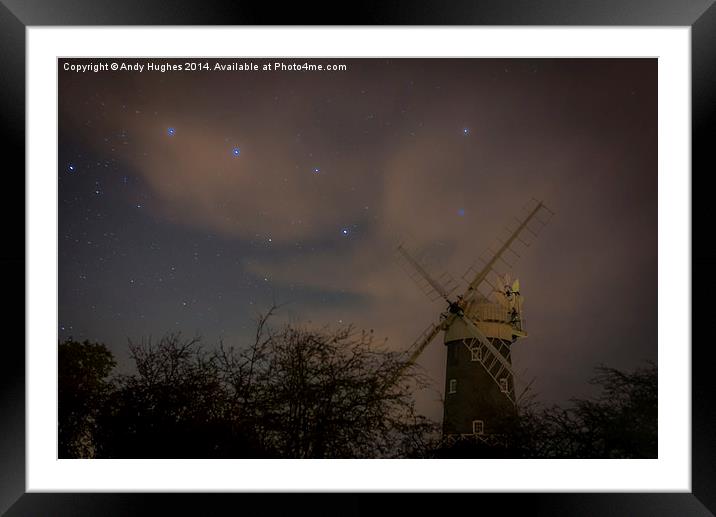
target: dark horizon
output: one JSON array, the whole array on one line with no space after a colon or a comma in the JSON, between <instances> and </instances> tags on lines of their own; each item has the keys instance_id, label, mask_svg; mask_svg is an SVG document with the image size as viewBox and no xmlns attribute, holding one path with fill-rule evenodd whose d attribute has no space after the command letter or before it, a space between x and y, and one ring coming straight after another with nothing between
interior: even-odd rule
<instances>
[{"instance_id":1,"label":"dark horizon","mask_svg":"<svg viewBox=\"0 0 716 517\"><path fill-rule=\"evenodd\" d=\"M588 382L597 364L629 369L657 359L657 59L335 59L305 61L348 64L347 72L75 72L59 70L59 337L105 342L127 369L126 341L178 331L236 344L253 334L252 318L275 300L284 304L283 319L320 326L351 324L372 330L395 350L407 349L429 323L436 322L443 305L429 302L392 258L399 236L409 235L418 247L426 248L458 279L532 197L542 199L557 214L511 273L521 281L529 337L516 343L512 356L518 372L527 368L544 402L559 402L591 392ZM440 420L439 394L444 383L445 350L439 337L418 361L434 379L434 391L419 394L420 407L429 417Z\"/></svg>"}]
</instances>

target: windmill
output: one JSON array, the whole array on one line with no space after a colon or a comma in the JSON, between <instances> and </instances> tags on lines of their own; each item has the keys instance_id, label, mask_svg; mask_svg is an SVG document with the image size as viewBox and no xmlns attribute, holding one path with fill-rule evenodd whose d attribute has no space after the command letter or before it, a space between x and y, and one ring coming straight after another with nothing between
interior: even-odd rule
<instances>
[{"instance_id":1,"label":"windmill","mask_svg":"<svg viewBox=\"0 0 716 517\"><path fill-rule=\"evenodd\" d=\"M499 423L505 416L516 412L515 377L511 357L511 346L520 338L527 337L522 316L522 298L519 281L499 271L505 267L511 269L523 250L528 248L554 214L541 201L533 200L523 209L524 213L506 228L496 247L497 251L489 249L463 277L469 285L462 295L452 296L458 285L446 274L436 277L401 244L397 249L399 256L408 266L412 277L432 299L442 299L447 305L436 323L429 326L408 350L410 355L406 365L412 364L439 333L443 332L447 352L443 430L444 436L465 435L487 435L498 431Z\"/></svg>"}]
</instances>

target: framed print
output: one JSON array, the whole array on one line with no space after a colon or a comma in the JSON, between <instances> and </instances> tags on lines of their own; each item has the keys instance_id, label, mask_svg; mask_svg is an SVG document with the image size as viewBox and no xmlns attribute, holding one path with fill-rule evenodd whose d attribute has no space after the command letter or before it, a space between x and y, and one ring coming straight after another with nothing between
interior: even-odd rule
<instances>
[{"instance_id":1,"label":"framed print","mask_svg":"<svg viewBox=\"0 0 716 517\"><path fill-rule=\"evenodd\" d=\"M563 12L550 2L509 10L506 5L364 9L348 27L336 20L316 21L219 6L211 13L188 2L182 16L150 3L143 10L21 5L2 6L4 86L10 145L25 171L26 219L23 253L6 252L7 271L25 266L25 354L14 348L6 363L3 508L15 516L115 504L121 514L153 500L148 494L83 495L78 492L461 492L499 507L605 512L617 505L629 514L708 513L716 504L708 489L713 479L712 396L708 386L708 347L692 340L691 313L705 306L692 300L690 268L710 263L708 253L690 255L692 227L704 227L708 216L692 209L692 169L708 163L706 126L712 111L716 12L709 1L657 8L606 4L596 13L586 2ZM344 496L356 513L380 501L374 495ZM510 501L488 492L522 493ZM160 506L177 505L162 495Z\"/></svg>"}]
</instances>

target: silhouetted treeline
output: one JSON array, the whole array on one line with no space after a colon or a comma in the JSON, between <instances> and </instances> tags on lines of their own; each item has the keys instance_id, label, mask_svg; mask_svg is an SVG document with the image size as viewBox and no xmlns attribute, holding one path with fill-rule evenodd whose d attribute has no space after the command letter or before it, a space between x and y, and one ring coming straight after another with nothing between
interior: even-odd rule
<instances>
[{"instance_id":1,"label":"silhouetted treeline","mask_svg":"<svg viewBox=\"0 0 716 517\"><path fill-rule=\"evenodd\" d=\"M372 342L372 334L346 327L336 331L303 329L288 325L275 332L266 325L271 312L260 320L253 345L241 350L221 346L205 351L197 339L186 340L171 334L154 343L129 344L137 373L107 379L114 362L104 345L67 341L60 344L60 371L82 372L87 382L66 381L67 375L60 375L60 457L141 458L233 458L240 457L337 458L406 456L414 453L436 429L436 424L415 413L409 383L422 382L420 375L405 367L403 356L383 349ZM66 354L67 350L103 351L102 355L93 352L93 363L83 359L81 353Z\"/></svg>"},{"instance_id":2,"label":"silhouetted treeline","mask_svg":"<svg viewBox=\"0 0 716 517\"><path fill-rule=\"evenodd\" d=\"M302 458L423 457L503 457L636 458L657 457L656 365L628 373L600 366L594 381L603 391L594 400L576 400L568 407L541 408L534 402L520 409L519 416L503 421L500 435L443 440L438 434L439 424L415 413L412 387L424 386L425 380L414 368L406 368L404 356L374 345L371 333L356 332L350 327L335 330L309 330L287 325L276 331L267 326L271 311L259 320L253 344L239 350L221 345L206 351L197 339L184 339L177 334L129 346L137 373L111 376L116 361L105 345L69 340L59 344L59 457L138 458Z\"/></svg>"}]
</instances>

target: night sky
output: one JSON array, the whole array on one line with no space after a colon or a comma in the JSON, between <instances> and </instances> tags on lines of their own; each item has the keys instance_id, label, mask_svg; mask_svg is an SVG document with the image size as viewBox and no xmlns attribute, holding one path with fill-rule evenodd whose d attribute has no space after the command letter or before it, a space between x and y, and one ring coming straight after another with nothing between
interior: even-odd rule
<instances>
[{"instance_id":1,"label":"night sky","mask_svg":"<svg viewBox=\"0 0 716 517\"><path fill-rule=\"evenodd\" d=\"M279 320L314 326L351 324L372 330L394 350L406 349L445 307L419 291L395 258L395 246L406 237L416 250L426 250L438 269L459 278L531 198L540 198L557 214L513 270L521 284L528 337L512 347L516 370L536 379L534 386L542 402L553 403L592 393L587 381L598 363L629 369L657 359L657 65L656 59L346 59L308 62L347 64L347 71L78 72L59 70L59 337L105 342L116 355L123 370L129 368L127 343L176 331L239 346L249 340L257 314L276 302L283 304ZM433 389L417 394L420 410L439 420L446 351L439 337L418 360L434 380ZM168 60L126 59L125 63L164 63ZM99 63L103 60L71 60L73 64ZM221 62L275 62L237 59Z\"/></svg>"}]
</instances>

